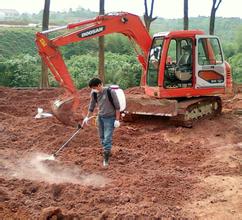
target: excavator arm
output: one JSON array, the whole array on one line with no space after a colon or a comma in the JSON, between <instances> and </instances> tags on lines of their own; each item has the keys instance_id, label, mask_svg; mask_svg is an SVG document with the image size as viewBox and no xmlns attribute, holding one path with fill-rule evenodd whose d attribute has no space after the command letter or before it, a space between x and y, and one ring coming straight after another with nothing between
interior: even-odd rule
<instances>
[{"instance_id":1,"label":"excavator arm","mask_svg":"<svg viewBox=\"0 0 242 220\"><path fill-rule=\"evenodd\" d=\"M121 12L123 13L110 14L97 17L93 19L83 21L54 29L41 32L37 32L36 37L36 44L40 55L48 66L57 81L64 87L72 94L76 94L76 89L67 68L60 52L58 48L65 45L76 42L87 40L96 37L102 36L113 33L120 33L128 37L130 40L135 42L140 48L142 53L138 55L138 59L142 66L144 71L146 68L146 62L148 54L152 39L146 29L139 17L135 15L129 13ZM51 39L47 38L49 33L54 32L61 30L70 30L75 29L72 33L64 35L59 36L55 38Z\"/></svg>"},{"instance_id":2,"label":"excavator arm","mask_svg":"<svg viewBox=\"0 0 242 220\"><path fill-rule=\"evenodd\" d=\"M115 13L99 16L95 18L75 23L49 30L36 33L36 44L40 55L49 68L51 72L62 87L66 89L67 97L61 98L55 101L52 106L53 112L57 118L65 124L69 124L70 121L73 114L79 105L79 98L77 90L73 82L70 74L64 61L61 53L59 47L76 42L84 41L89 39L114 33L120 33L128 37L131 41L135 43L135 49L138 55L137 57L143 68L143 73L146 73L147 63L147 59L152 40L141 19L136 15L124 12ZM63 34L52 39L47 38L49 33L60 31L61 30L69 30L69 34ZM142 77L141 84L143 84L144 77ZM140 46L137 49L136 46Z\"/></svg>"}]
</instances>

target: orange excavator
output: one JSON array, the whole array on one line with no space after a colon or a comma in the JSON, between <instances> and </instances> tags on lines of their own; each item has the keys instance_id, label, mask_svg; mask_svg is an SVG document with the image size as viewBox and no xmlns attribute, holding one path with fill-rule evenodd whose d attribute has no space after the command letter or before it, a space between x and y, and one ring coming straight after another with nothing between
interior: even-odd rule
<instances>
[{"instance_id":1,"label":"orange excavator","mask_svg":"<svg viewBox=\"0 0 242 220\"><path fill-rule=\"evenodd\" d=\"M124 112L124 118L137 115L146 115L167 116L188 126L195 120L208 115L215 115L220 113L222 108L222 103L219 95L229 92L232 88L231 69L229 64L225 61L219 38L215 36L205 35L203 31L197 30L190 30L155 33L152 39L140 18L136 15L124 12L102 15L95 18L36 33L36 44L40 55L60 85L66 89L66 95L56 100L53 104L52 109L57 118L63 122L68 124L69 117L77 108L79 104L79 94L72 80L61 54L59 47L72 43L82 41L101 36L114 33L119 33L124 35L132 42L137 53L137 57L142 67L142 75L140 84L144 89L144 94L127 95L127 106ZM55 32L63 30L70 32L51 39L47 38L49 33Z\"/></svg>"}]
</instances>

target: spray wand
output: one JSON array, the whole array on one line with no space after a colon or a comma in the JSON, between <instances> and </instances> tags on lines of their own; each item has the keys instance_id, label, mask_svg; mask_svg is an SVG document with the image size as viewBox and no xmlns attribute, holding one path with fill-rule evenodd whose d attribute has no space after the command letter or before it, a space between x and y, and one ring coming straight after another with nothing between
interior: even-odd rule
<instances>
[{"instance_id":1,"label":"spray wand","mask_svg":"<svg viewBox=\"0 0 242 220\"><path fill-rule=\"evenodd\" d=\"M56 157L57 157L59 153L63 148L67 146L67 145L76 135L77 134L78 134L81 129L83 129L85 121L83 119L83 121L80 127L78 125L78 128L75 132L62 146L47 159L50 160L54 160L55 158ZM96 116L93 116L87 119L89 120L94 117Z\"/></svg>"}]
</instances>

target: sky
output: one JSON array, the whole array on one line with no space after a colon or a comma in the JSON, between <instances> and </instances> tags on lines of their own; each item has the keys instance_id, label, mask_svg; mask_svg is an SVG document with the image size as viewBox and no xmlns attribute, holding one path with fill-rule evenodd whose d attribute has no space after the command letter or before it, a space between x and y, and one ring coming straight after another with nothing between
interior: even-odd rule
<instances>
[{"instance_id":1,"label":"sky","mask_svg":"<svg viewBox=\"0 0 242 220\"><path fill-rule=\"evenodd\" d=\"M183 18L183 0L155 0L154 9L154 16L157 16L165 18ZM123 11L133 13L141 16L144 12L144 0L105 0L105 12L114 12ZM50 11L67 11L71 8L74 10L79 7L80 7L94 11L99 11L99 0L51 0ZM44 4L44 0L0 0L0 9L16 9L21 13L25 12L32 13L37 13L43 8ZM241 0L223 0L219 7L216 16L227 17L238 17L242 18L242 11L240 6L238 6L241 2ZM212 0L189 0L189 17L205 16L209 16L210 14L212 4ZM147 0L148 4L152 0Z\"/></svg>"}]
</instances>

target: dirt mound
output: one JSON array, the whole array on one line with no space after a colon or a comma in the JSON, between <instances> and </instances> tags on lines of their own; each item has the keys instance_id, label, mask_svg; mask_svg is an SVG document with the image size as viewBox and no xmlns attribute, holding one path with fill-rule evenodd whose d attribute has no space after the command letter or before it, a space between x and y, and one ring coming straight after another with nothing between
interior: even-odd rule
<instances>
[{"instance_id":1,"label":"dirt mound","mask_svg":"<svg viewBox=\"0 0 242 220\"><path fill-rule=\"evenodd\" d=\"M133 87L125 90L125 94L137 94L141 95L145 94L144 88L140 87Z\"/></svg>"},{"instance_id":2,"label":"dirt mound","mask_svg":"<svg viewBox=\"0 0 242 220\"><path fill-rule=\"evenodd\" d=\"M234 110L242 107L241 94L233 98L223 97L225 110L222 115L212 120L207 119L199 122L191 129L176 127L170 124L168 119L159 117L145 117L133 123L126 123L122 122L121 127L115 130L113 147L110 167L106 169L102 167L102 151L98 139L97 128L93 125L84 128L60 154L55 161L45 161L41 159L53 153L75 132L75 128L61 124L56 118L34 119L38 107L43 108L45 112L51 112L50 103L64 91L58 89L46 90L21 90L0 88L0 219L138 219L199 219L241 219L241 192L242 128L242 118L241 114L236 114ZM80 115L86 114L90 90L86 88L80 91ZM126 91L127 94L142 94L142 88L132 88Z\"/></svg>"}]
</instances>

